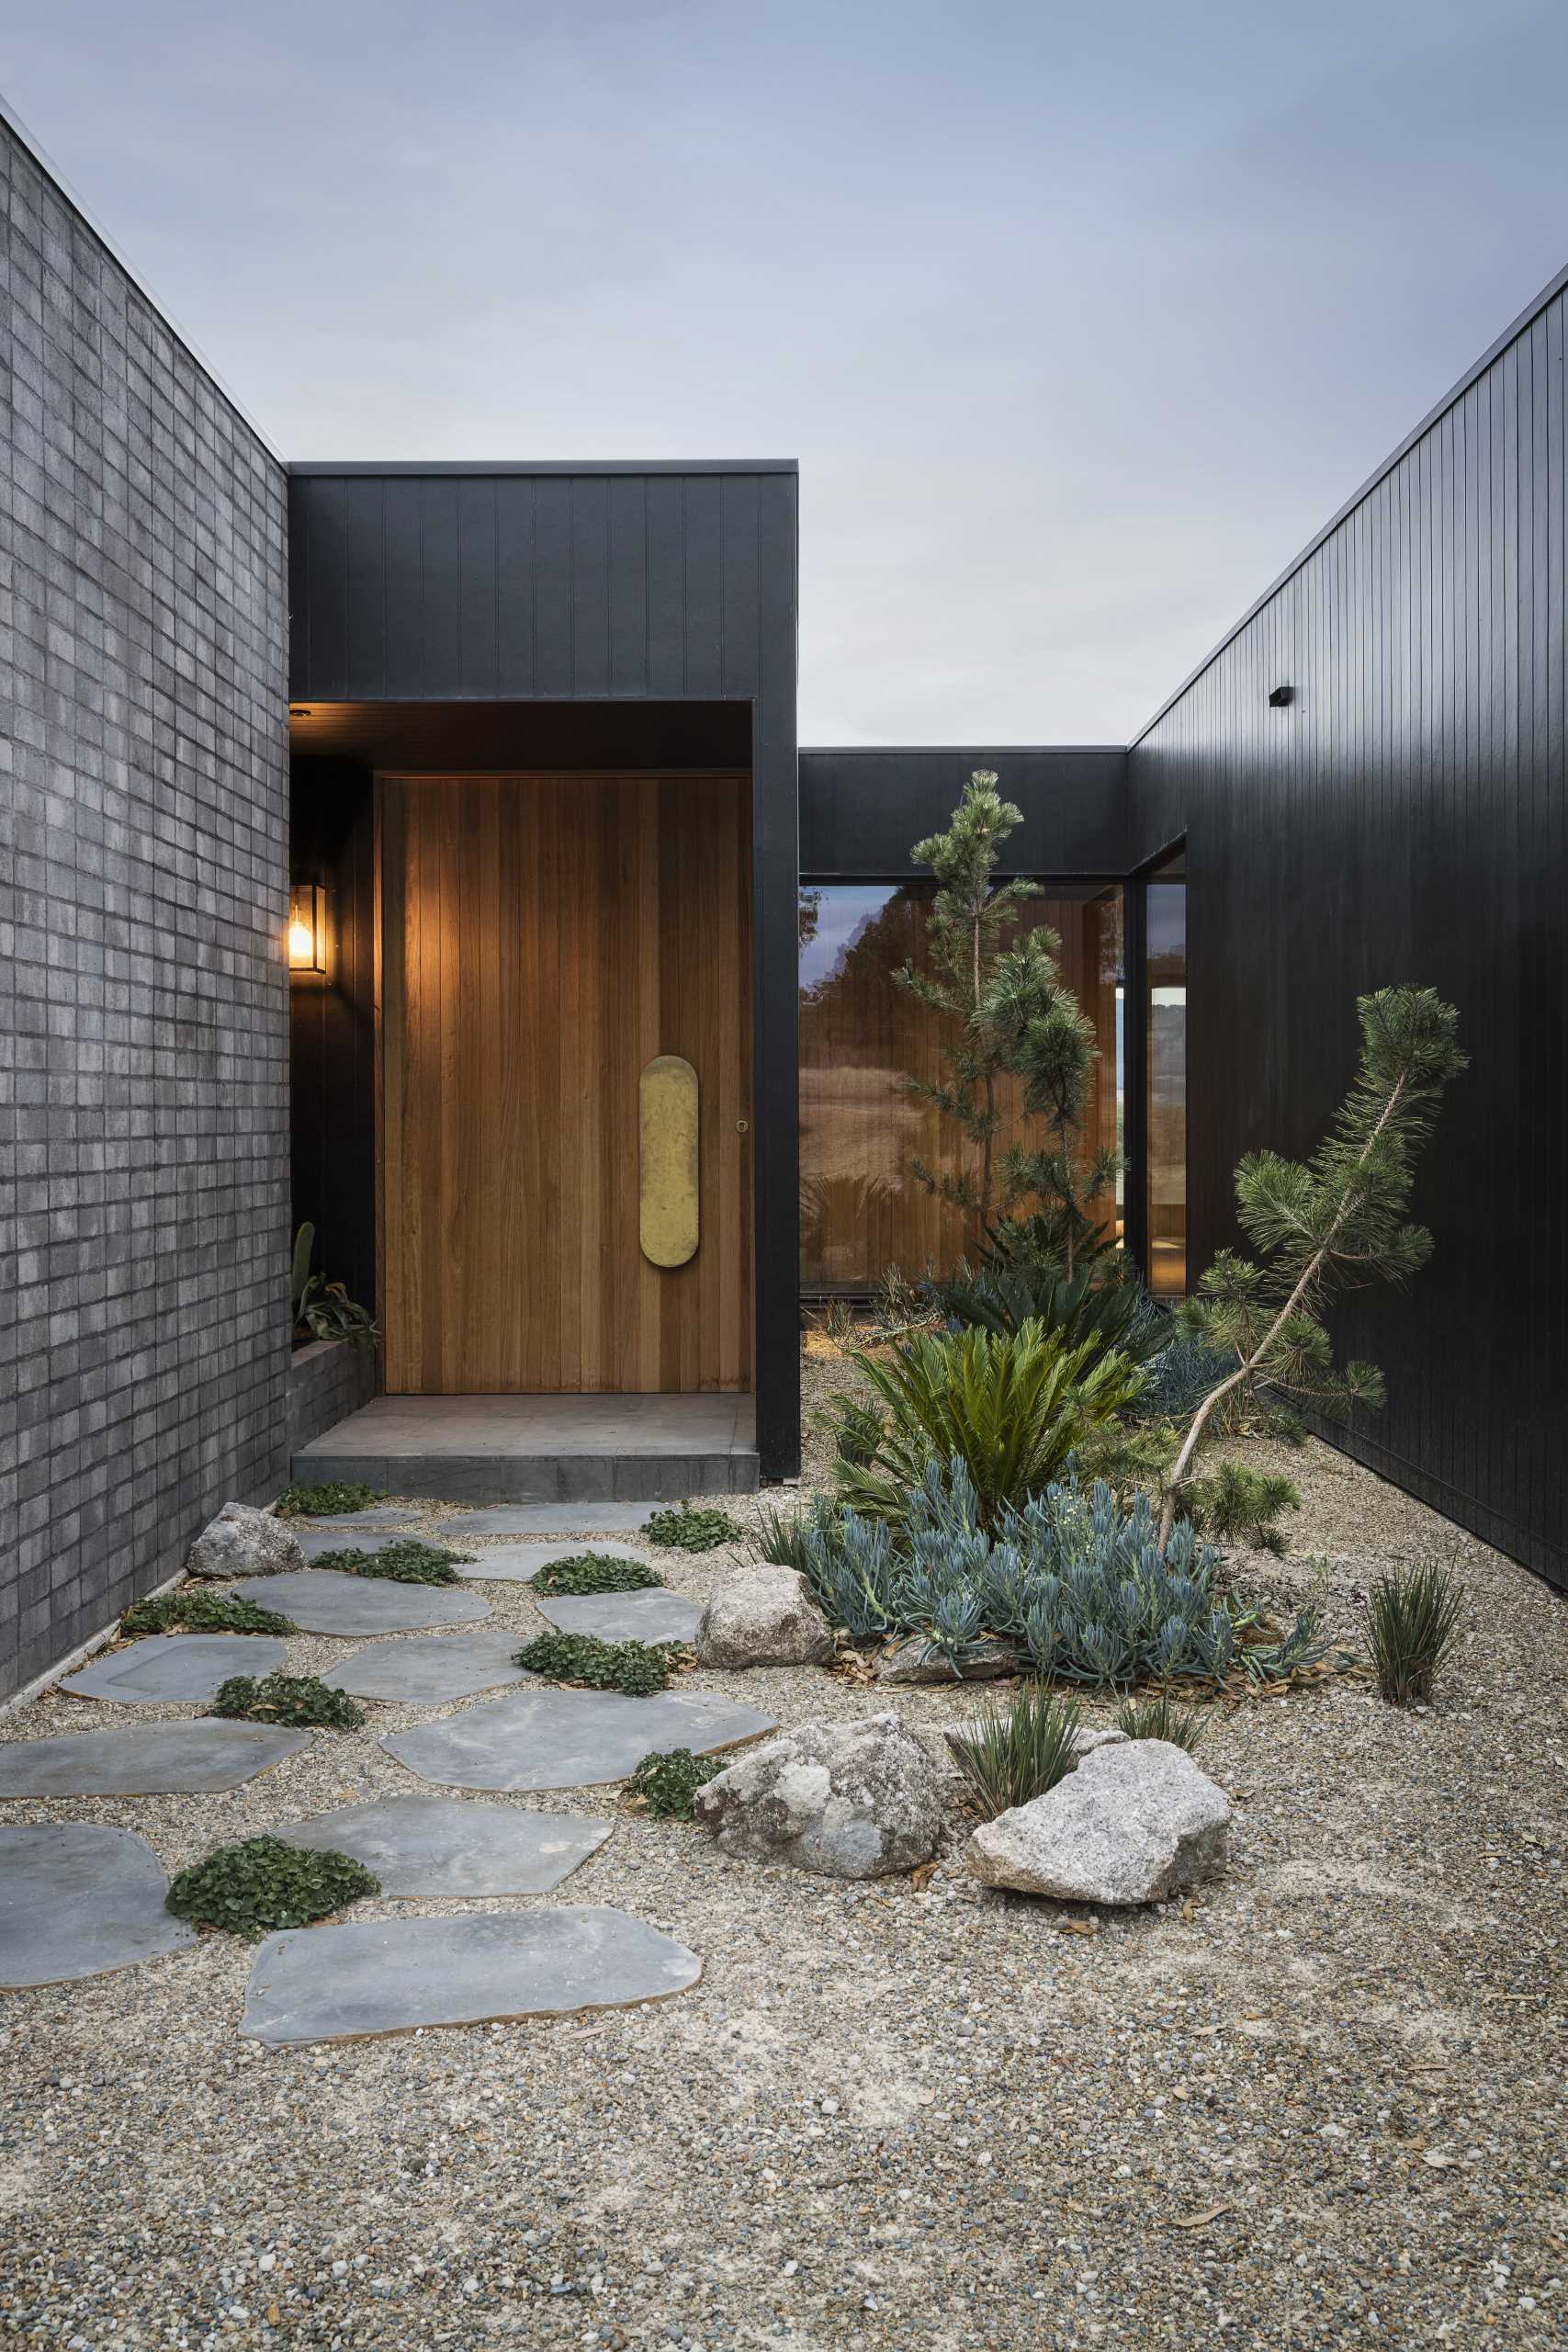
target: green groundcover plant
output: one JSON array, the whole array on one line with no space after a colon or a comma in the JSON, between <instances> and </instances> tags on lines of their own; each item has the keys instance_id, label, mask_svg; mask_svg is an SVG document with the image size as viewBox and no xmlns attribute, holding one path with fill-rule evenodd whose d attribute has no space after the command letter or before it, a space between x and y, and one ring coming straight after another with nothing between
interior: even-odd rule
<instances>
[{"instance_id":1,"label":"green groundcover plant","mask_svg":"<svg viewBox=\"0 0 1568 2352\"><path fill-rule=\"evenodd\" d=\"M647 1645L633 1641L607 1642L592 1635L553 1631L532 1641L516 1654L514 1663L552 1681L632 1695L648 1695L666 1689L672 1673L688 1654L682 1645L672 1643Z\"/></svg>"},{"instance_id":2,"label":"green groundcover plant","mask_svg":"<svg viewBox=\"0 0 1568 2352\"><path fill-rule=\"evenodd\" d=\"M380 1491L359 1481L291 1485L274 1507L279 1517L324 1517L352 1513L369 1508L383 1498Z\"/></svg>"},{"instance_id":3,"label":"green groundcover plant","mask_svg":"<svg viewBox=\"0 0 1568 2352\"><path fill-rule=\"evenodd\" d=\"M218 1847L202 1860L177 1874L167 1892L166 1909L197 1928L221 1930L249 1942L278 1929L300 1928L338 1910L358 1897L380 1894L379 1882L358 1860L335 1850L318 1851L297 1847L268 1834Z\"/></svg>"},{"instance_id":4,"label":"green groundcover plant","mask_svg":"<svg viewBox=\"0 0 1568 2352\"><path fill-rule=\"evenodd\" d=\"M412 1538L400 1540L375 1551L352 1546L318 1555L311 1564L318 1569L434 1586L448 1586L458 1582L457 1566L473 1564L472 1557Z\"/></svg>"},{"instance_id":5,"label":"green groundcover plant","mask_svg":"<svg viewBox=\"0 0 1568 2352\"><path fill-rule=\"evenodd\" d=\"M362 1727L365 1713L351 1699L312 1676L277 1672L264 1678L232 1677L221 1683L209 1712L220 1717L252 1720L293 1728L321 1727L346 1731Z\"/></svg>"},{"instance_id":6,"label":"green groundcover plant","mask_svg":"<svg viewBox=\"0 0 1568 2352\"><path fill-rule=\"evenodd\" d=\"M694 1820L695 1792L725 1769L721 1759L698 1756L686 1747L647 1755L628 1777L625 1787L627 1798L652 1816Z\"/></svg>"},{"instance_id":7,"label":"green groundcover plant","mask_svg":"<svg viewBox=\"0 0 1568 2352\"><path fill-rule=\"evenodd\" d=\"M133 1604L121 1619L120 1633L127 1637L164 1634L176 1629L195 1632L288 1636L298 1632L296 1624L285 1616L232 1595L195 1586L151 1597Z\"/></svg>"},{"instance_id":8,"label":"green groundcover plant","mask_svg":"<svg viewBox=\"0 0 1568 2352\"><path fill-rule=\"evenodd\" d=\"M642 1532L647 1541L658 1547L700 1552L743 1540L746 1532L728 1513L716 1507L695 1508L687 1500L682 1500L678 1507L657 1511L650 1515Z\"/></svg>"},{"instance_id":9,"label":"green groundcover plant","mask_svg":"<svg viewBox=\"0 0 1568 2352\"><path fill-rule=\"evenodd\" d=\"M658 1570L643 1563L607 1554L590 1551L547 1564L531 1580L530 1590L540 1595L592 1595L663 1587L664 1579Z\"/></svg>"}]
</instances>

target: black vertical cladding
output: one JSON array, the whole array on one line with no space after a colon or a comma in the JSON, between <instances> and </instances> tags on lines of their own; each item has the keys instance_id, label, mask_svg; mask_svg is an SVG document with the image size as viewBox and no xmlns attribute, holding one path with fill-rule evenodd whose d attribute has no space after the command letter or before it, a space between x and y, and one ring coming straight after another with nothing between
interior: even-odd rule
<instances>
[{"instance_id":1,"label":"black vertical cladding","mask_svg":"<svg viewBox=\"0 0 1568 2352\"><path fill-rule=\"evenodd\" d=\"M1433 1261L1403 1295L1374 1289L1348 1298L1334 1318L1338 1340L1384 1366L1389 1403L1339 1440L1359 1457L1558 1583L1567 1585L1562 1431L1568 1397L1568 1289L1562 1204L1568 914L1568 637L1563 603L1568 455L1562 387L1565 273L1321 536L1137 740L1127 760L1134 859L1186 832L1189 853L1190 1211L1196 1267L1234 1237L1234 1163L1259 1144L1299 1153L1315 1141L1355 1066L1357 993L1396 981L1429 984L1456 1005L1472 1066L1454 1089L1417 1182L1414 1212L1435 1234ZM1280 684L1294 689L1288 707L1268 703Z\"/></svg>"},{"instance_id":2,"label":"black vertical cladding","mask_svg":"<svg viewBox=\"0 0 1568 2352\"><path fill-rule=\"evenodd\" d=\"M763 1476L793 1476L799 1464L795 954L798 844L795 724L797 483L794 464L291 468L291 697L299 703L745 701L751 707L754 863L754 1137L758 1440Z\"/></svg>"}]
</instances>

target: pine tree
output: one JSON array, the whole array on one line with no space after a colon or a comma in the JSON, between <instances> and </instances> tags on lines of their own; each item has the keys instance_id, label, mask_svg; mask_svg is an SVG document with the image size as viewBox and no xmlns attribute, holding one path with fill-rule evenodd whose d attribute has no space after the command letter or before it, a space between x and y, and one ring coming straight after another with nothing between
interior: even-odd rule
<instances>
[{"instance_id":1,"label":"pine tree","mask_svg":"<svg viewBox=\"0 0 1568 2352\"><path fill-rule=\"evenodd\" d=\"M1297 1162L1265 1150L1244 1158L1235 1175L1238 1218L1262 1262L1225 1250L1219 1255L1179 1315L1185 1328L1212 1347L1235 1355L1237 1367L1205 1396L1193 1416L1168 1478L1161 1541L1196 1478L1194 1457L1217 1408L1235 1390L1262 1385L1342 1412L1383 1402L1383 1380L1376 1366L1358 1361L1337 1369L1322 1314L1332 1293L1382 1280L1402 1284L1426 1262L1434 1245L1427 1229L1405 1221L1416 1159L1433 1132L1445 1086L1468 1065L1456 1042L1457 1014L1431 990L1406 986L1382 989L1357 1001L1362 1040L1358 1074L1328 1135L1308 1160Z\"/></svg>"},{"instance_id":2,"label":"pine tree","mask_svg":"<svg viewBox=\"0 0 1568 2352\"><path fill-rule=\"evenodd\" d=\"M998 952L1024 901L1038 894L1034 883L1018 877L992 887L999 846L1022 819L1021 809L998 797L995 772L975 771L946 831L916 842L911 855L936 874L938 886L927 924L928 972L908 963L894 975L896 981L931 1011L953 1021L954 1035L941 1049L951 1074L946 1083L911 1075L903 1080L904 1090L950 1120L978 1152L978 1175L964 1165L938 1172L916 1158L909 1165L917 1180L947 1203L984 1222L991 1213L995 1191L995 1141L1001 1120L996 1095L1003 1064L1001 1046L987 1035L979 1017Z\"/></svg>"},{"instance_id":3,"label":"pine tree","mask_svg":"<svg viewBox=\"0 0 1568 2352\"><path fill-rule=\"evenodd\" d=\"M1022 1110L1044 1123L1048 1140L1043 1148L1011 1145L1001 1160L1002 1188L1009 1206L1032 1197L1045 1204L1030 1238L1041 1253L1060 1261L1070 1283L1081 1258L1101 1247L1102 1220L1090 1208L1113 1182L1121 1162L1115 1150L1100 1149L1083 1166L1079 1158L1084 1116L1100 1052L1093 1023L1062 979L1057 961L1062 941L1051 928L1041 925L996 959L976 1015L976 1028L999 1057L1001 1068L1022 1081Z\"/></svg>"}]
</instances>

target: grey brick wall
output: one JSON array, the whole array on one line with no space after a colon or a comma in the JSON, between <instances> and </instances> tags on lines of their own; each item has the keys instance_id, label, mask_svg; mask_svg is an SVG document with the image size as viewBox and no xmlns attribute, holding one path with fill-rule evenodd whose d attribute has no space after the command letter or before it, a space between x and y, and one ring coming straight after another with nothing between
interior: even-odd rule
<instances>
[{"instance_id":1,"label":"grey brick wall","mask_svg":"<svg viewBox=\"0 0 1568 2352\"><path fill-rule=\"evenodd\" d=\"M288 1439L291 1456L368 1402L378 1390L377 1358L364 1355L351 1341L315 1341L294 1351L289 1373ZM296 1473L302 1481L311 1476L306 1464Z\"/></svg>"},{"instance_id":2,"label":"grey brick wall","mask_svg":"<svg viewBox=\"0 0 1568 2352\"><path fill-rule=\"evenodd\" d=\"M0 1692L29 1679L174 1570L197 1526L225 1498L259 1498L287 1476L288 1187L286 501L283 471L20 142L0 124Z\"/></svg>"}]
</instances>

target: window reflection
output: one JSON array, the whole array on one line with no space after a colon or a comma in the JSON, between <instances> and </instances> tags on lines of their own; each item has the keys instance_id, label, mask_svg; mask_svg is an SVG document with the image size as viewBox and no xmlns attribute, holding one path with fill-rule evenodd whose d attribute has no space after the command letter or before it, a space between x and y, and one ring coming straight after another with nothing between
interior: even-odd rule
<instances>
[{"instance_id":1,"label":"window reflection","mask_svg":"<svg viewBox=\"0 0 1568 2352\"><path fill-rule=\"evenodd\" d=\"M1156 871L1146 884L1146 936L1148 1094L1147 1215L1150 1289L1160 1297L1182 1296L1187 1289L1186 1136L1187 1120L1186 956L1186 898L1185 853L1180 852Z\"/></svg>"},{"instance_id":2,"label":"window reflection","mask_svg":"<svg viewBox=\"0 0 1568 2352\"><path fill-rule=\"evenodd\" d=\"M947 1271L976 1242L975 1222L941 1202L907 1171L912 1157L945 1169L974 1148L931 1107L909 1099L899 1083L906 1072L940 1079L945 1027L893 979L905 962L925 963L925 925L934 885L807 885L800 900L801 1282L807 1290L865 1290L892 1265L912 1279L931 1267ZM1047 882L1022 911L1020 929L1045 923L1059 935L1061 973L1096 1023L1100 1056L1085 1125L1085 1151L1121 1147L1121 1017L1122 892L1116 888ZM1015 1137L1014 1087L1007 1081L998 1151ZM1121 1235L1121 1188L1100 1205Z\"/></svg>"}]
</instances>

